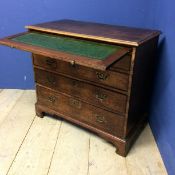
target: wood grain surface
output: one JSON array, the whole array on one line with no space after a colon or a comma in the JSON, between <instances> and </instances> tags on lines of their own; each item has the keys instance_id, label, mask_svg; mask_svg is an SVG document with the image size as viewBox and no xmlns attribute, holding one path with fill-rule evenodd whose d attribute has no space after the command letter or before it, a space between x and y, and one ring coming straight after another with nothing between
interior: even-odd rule
<instances>
[{"instance_id":1,"label":"wood grain surface","mask_svg":"<svg viewBox=\"0 0 175 175\"><path fill-rule=\"evenodd\" d=\"M123 137L123 131L124 117L114 113L106 111L106 110L98 108L94 106L66 94L63 94L59 92L55 92L46 88L40 86L36 86L37 94L37 104L39 105L46 106L51 109L58 112L68 116L70 119L70 117L93 126L97 128L110 133L116 136L120 136ZM48 112L46 111L48 110L44 111L42 112Z\"/></svg>"},{"instance_id":2,"label":"wood grain surface","mask_svg":"<svg viewBox=\"0 0 175 175\"><path fill-rule=\"evenodd\" d=\"M34 66L39 66L41 70L42 69L44 68L44 69L49 71L53 71L57 73L62 73L66 76L70 76L72 78L77 78L83 80L87 80L91 82L93 82L107 86L113 87L113 88L125 91L129 90L128 89L128 82L129 76L120 72L107 70L108 71L100 71L96 69L93 69L86 67L78 65L72 66L68 63L63 61L60 61L50 58L39 55L33 55L34 61L33 59Z\"/></svg>"},{"instance_id":3,"label":"wood grain surface","mask_svg":"<svg viewBox=\"0 0 175 175\"><path fill-rule=\"evenodd\" d=\"M104 108L110 111L111 111L125 115L126 110L127 96L119 93L108 90L98 86L96 86L80 81L67 77L57 74L42 70L43 69L36 69L35 67L35 79L36 83L51 89L57 91L68 94L75 97L79 98L83 101L87 102L101 108Z\"/></svg>"},{"instance_id":4,"label":"wood grain surface","mask_svg":"<svg viewBox=\"0 0 175 175\"><path fill-rule=\"evenodd\" d=\"M103 24L94 23L90 22L86 22L69 20L62 20L58 21L48 22L45 23L27 26L26 27L27 29L45 32L60 34L70 36L74 36L83 38L87 38L102 41L106 41L112 43L122 44L134 46L137 46L150 39L160 34L160 31L146 29L142 29L123 26L119 26Z\"/></svg>"}]
</instances>

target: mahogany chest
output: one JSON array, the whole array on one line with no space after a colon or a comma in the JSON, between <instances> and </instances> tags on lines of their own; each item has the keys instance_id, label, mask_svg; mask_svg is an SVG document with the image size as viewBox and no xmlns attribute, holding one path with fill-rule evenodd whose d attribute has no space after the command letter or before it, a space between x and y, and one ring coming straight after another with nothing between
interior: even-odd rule
<instances>
[{"instance_id":1,"label":"mahogany chest","mask_svg":"<svg viewBox=\"0 0 175 175\"><path fill-rule=\"evenodd\" d=\"M37 100L36 105L36 116L43 117L45 113L57 116L88 129L94 132L116 146L116 151L119 155L126 156L130 148L145 125L147 121L149 103L153 73L155 62L155 55L158 39L160 32L153 30L133 28L69 20L62 20L35 25L27 26L28 32L23 33L5 38L0 40L0 44L31 52L32 56L35 76Z\"/></svg>"}]
</instances>

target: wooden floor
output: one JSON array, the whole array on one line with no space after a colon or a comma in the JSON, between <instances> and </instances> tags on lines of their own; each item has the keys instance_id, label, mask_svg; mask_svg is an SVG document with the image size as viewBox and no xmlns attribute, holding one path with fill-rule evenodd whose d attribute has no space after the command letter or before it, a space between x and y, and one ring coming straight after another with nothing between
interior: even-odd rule
<instances>
[{"instance_id":1,"label":"wooden floor","mask_svg":"<svg viewBox=\"0 0 175 175\"><path fill-rule=\"evenodd\" d=\"M163 175L167 174L159 152L158 150L149 126L146 127L126 158L118 156L115 152L115 148L104 140L91 133L72 125L67 122L58 120L47 116L42 119L35 116L34 105L36 99L34 91L30 90L25 91L21 90L0 90L0 175L70 175Z\"/></svg>"}]
</instances>

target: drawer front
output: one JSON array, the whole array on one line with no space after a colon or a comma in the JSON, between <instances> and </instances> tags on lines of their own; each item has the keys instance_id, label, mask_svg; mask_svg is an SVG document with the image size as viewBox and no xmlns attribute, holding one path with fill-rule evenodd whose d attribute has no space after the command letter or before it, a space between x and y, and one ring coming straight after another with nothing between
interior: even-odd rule
<instances>
[{"instance_id":1,"label":"drawer front","mask_svg":"<svg viewBox=\"0 0 175 175\"><path fill-rule=\"evenodd\" d=\"M41 105L46 106L58 112L78 120L82 121L102 130L115 135L118 136L122 136L123 132L124 118L114 113L109 112L105 110L98 108L95 107L70 96L61 94L60 93L56 93L43 87L37 86L37 103Z\"/></svg>"},{"instance_id":2,"label":"drawer front","mask_svg":"<svg viewBox=\"0 0 175 175\"><path fill-rule=\"evenodd\" d=\"M84 100L92 104L109 110L113 110L120 113L125 113L126 107L127 96L122 94L118 93L96 86L73 79L53 73L45 71L39 69L35 69L35 74L36 82L44 86L46 86L55 90L57 90L67 94L75 96Z\"/></svg>"},{"instance_id":3,"label":"drawer front","mask_svg":"<svg viewBox=\"0 0 175 175\"><path fill-rule=\"evenodd\" d=\"M110 67L111 70L119 70L130 71L131 60L131 56L132 55L128 54L126 55L119 60L115 63L114 62L113 66Z\"/></svg>"},{"instance_id":4,"label":"drawer front","mask_svg":"<svg viewBox=\"0 0 175 175\"><path fill-rule=\"evenodd\" d=\"M86 67L85 67L78 65L71 65L71 63L69 63L46 57L38 55L33 55L34 60L34 64L43 68L61 73L66 74L72 77L75 77L79 79L83 79L105 85L115 88L127 91L128 89L128 81L129 77L127 74L123 74L118 72L112 71L106 70L108 71L100 71Z\"/></svg>"}]
</instances>

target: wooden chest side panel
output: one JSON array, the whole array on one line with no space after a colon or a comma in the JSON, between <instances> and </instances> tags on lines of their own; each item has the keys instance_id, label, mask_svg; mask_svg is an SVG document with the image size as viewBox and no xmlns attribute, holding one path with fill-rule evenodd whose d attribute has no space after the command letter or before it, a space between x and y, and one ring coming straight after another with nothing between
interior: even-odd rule
<instances>
[{"instance_id":1,"label":"wooden chest side panel","mask_svg":"<svg viewBox=\"0 0 175 175\"><path fill-rule=\"evenodd\" d=\"M156 58L156 51L158 39L158 37L155 38L145 43L141 46L136 49L135 61L133 71L132 83L131 90L130 98L128 115L127 128L126 134L140 121L145 119L142 118L147 118L149 114L148 115L152 88L153 88L152 83L153 78L154 74L154 70Z\"/></svg>"}]
</instances>

